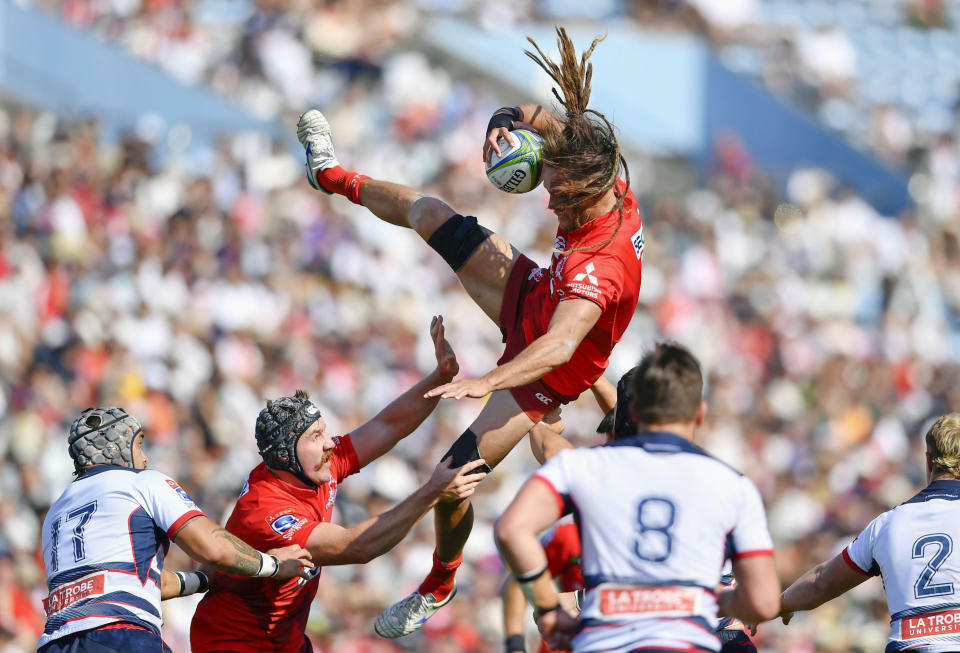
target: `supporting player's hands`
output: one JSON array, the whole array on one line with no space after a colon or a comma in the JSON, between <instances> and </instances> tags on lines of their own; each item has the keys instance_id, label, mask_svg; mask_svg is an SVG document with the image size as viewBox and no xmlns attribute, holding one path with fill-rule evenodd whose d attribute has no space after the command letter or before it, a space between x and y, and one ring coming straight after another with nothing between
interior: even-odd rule
<instances>
[{"instance_id":1,"label":"supporting player's hands","mask_svg":"<svg viewBox=\"0 0 960 653\"><path fill-rule=\"evenodd\" d=\"M491 155L494 151L499 156L503 155L499 143L499 139L504 139L510 146L518 146L517 138L510 133L510 130L505 127L496 127L488 132L483 145L482 156L484 163L489 163ZM521 121L513 121L512 129L524 129L536 133L536 129L529 123Z\"/></svg>"},{"instance_id":2,"label":"supporting player's hands","mask_svg":"<svg viewBox=\"0 0 960 653\"><path fill-rule=\"evenodd\" d=\"M298 577L308 580L311 578L309 570L315 566L311 560L312 556L307 550L298 545L291 545L289 546L268 550L267 553L276 557L279 563L278 571L274 578L282 580Z\"/></svg>"},{"instance_id":3,"label":"supporting player's hands","mask_svg":"<svg viewBox=\"0 0 960 653\"><path fill-rule=\"evenodd\" d=\"M485 477L487 473L480 471L473 471L486 463L482 458L469 462L458 468L452 467L453 461L451 457L442 461L437 465L428 483L428 487L435 492L439 502L455 502L473 495L478 485Z\"/></svg>"},{"instance_id":4,"label":"supporting player's hands","mask_svg":"<svg viewBox=\"0 0 960 653\"><path fill-rule=\"evenodd\" d=\"M544 640L551 649L570 650L571 640L579 629L579 617L569 614L566 609L562 608L535 617L535 621Z\"/></svg>"},{"instance_id":5,"label":"supporting player's hands","mask_svg":"<svg viewBox=\"0 0 960 653\"><path fill-rule=\"evenodd\" d=\"M453 379L459 371L459 365L454 352L449 342L445 338L445 332L442 315L433 316L430 327L430 335L434 344L437 363L436 373L438 377L449 381Z\"/></svg>"},{"instance_id":6,"label":"supporting player's hands","mask_svg":"<svg viewBox=\"0 0 960 653\"><path fill-rule=\"evenodd\" d=\"M542 423L553 432L558 435L562 435L565 428L562 418L562 407L558 407L543 417Z\"/></svg>"},{"instance_id":7,"label":"supporting player's hands","mask_svg":"<svg viewBox=\"0 0 960 653\"><path fill-rule=\"evenodd\" d=\"M438 386L425 393L424 398L430 398L435 397L459 399L466 397L478 398L482 398L494 390L491 384L482 378L478 379L463 379Z\"/></svg>"}]
</instances>

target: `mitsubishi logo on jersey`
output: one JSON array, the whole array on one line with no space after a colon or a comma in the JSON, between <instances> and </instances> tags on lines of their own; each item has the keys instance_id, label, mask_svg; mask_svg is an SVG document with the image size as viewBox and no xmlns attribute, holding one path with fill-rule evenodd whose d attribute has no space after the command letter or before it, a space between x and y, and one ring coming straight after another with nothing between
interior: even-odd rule
<instances>
[{"instance_id":1,"label":"mitsubishi logo on jersey","mask_svg":"<svg viewBox=\"0 0 960 653\"><path fill-rule=\"evenodd\" d=\"M585 268L585 272L579 273L574 277L574 282L581 281L585 278L593 285L598 287L599 285L597 277L592 274L595 270L594 264L592 262L587 264Z\"/></svg>"}]
</instances>

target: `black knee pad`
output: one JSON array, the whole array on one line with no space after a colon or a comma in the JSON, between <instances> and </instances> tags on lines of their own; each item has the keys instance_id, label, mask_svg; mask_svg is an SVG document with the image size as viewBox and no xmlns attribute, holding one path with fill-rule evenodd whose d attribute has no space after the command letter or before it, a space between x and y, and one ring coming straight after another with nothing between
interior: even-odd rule
<instances>
[{"instance_id":1,"label":"black knee pad","mask_svg":"<svg viewBox=\"0 0 960 653\"><path fill-rule=\"evenodd\" d=\"M439 253L455 272L461 268L481 243L488 239L493 232L478 224L476 217L456 214L450 218L431 235L427 242L433 249Z\"/></svg>"},{"instance_id":2,"label":"black knee pad","mask_svg":"<svg viewBox=\"0 0 960 653\"><path fill-rule=\"evenodd\" d=\"M452 457L452 467L459 467L481 458L478 448L478 437L468 428L455 442L442 458L441 463ZM484 464L474 470L474 472L481 471L488 473L492 473L492 469L489 465Z\"/></svg>"}]
</instances>

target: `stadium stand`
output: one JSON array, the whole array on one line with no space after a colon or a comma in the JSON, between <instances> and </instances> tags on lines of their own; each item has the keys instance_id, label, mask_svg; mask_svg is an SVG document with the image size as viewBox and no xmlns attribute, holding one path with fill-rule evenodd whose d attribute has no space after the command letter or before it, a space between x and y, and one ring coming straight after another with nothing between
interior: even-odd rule
<instances>
[{"instance_id":1,"label":"stadium stand","mask_svg":"<svg viewBox=\"0 0 960 653\"><path fill-rule=\"evenodd\" d=\"M65 423L85 406L110 400L145 418L152 465L177 477L214 519L226 514L257 454L251 429L262 398L306 386L342 432L361 422L431 363L425 325L441 305L465 375L489 368L499 350L499 333L484 321L434 254L367 221L354 221L347 203L328 203L309 189L287 147L238 135L190 152L167 148L171 135L143 125L120 140L103 139L96 118L66 117L0 98L0 651L33 650L42 621L43 576L37 552L42 515L69 475ZM686 343L706 366L712 408L707 448L751 476L764 494L781 578L788 580L843 547L875 515L909 497L923 477L921 435L929 418L960 406L960 264L957 222L956 65L960 50L958 3L882 1L850 1L842 12L825 0L743 0L744 14L714 18L687 2L601 2L604 18L628 16L664 30L704 33L728 66L753 77L886 161L910 169L917 209L886 217L818 169L796 169L783 184L767 177L736 138L722 142L704 180L678 197L641 196L648 229L640 314L613 356L611 379L635 364L644 345L663 335ZM263 116L292 124L307 99L330 108L341 148L361 169L425 187L482 216L490 225L545 261L554 235L542 197L497 195L479 172L479 142L490 109L503 103L484 80L458 78L408 46L423 13L455 11L488 28L499 21L554 20L565 2L341 2L117 0L37 0L29 4L161 66L182 81L204 85ZM395 643L374 639L370 624L384 605L416 584L432 549L432 530L423 524L393 553L366 566L326 569L309 625L318 650L343 652L500 651L499 563L489 531L533 461L524 451L509 458L481 490L459 597L418 635ZM346 486L338 502L339 519L351 524L413 489L478 409L474 402L449 403L389 456ZM785 628L769 623L757 637L765 651L879 651L886 639L886 611L880 583L870 583ZM822 39L854 62L840 79L825 79L805 56L806 39ZM164 635L175 651L186 651L192 599L167 603ZM598 418L589 397L566 413L567 434L591 434Z\"/></svg>"}]
</instances>

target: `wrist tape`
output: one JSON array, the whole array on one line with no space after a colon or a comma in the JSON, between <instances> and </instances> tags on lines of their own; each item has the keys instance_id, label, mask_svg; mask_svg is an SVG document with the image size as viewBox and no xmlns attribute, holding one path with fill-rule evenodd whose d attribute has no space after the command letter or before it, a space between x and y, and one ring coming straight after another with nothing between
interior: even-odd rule
<instances>
[{"instance_id":1,"label":"wrist tape","mask_svg":"<svg viewBox=\"0 0 960 653\"><path fill-rule=\"evenodd\" d=\"M276 576L279 570L279 561L275 556L258 551L261 561L259 570L255 577L263 578Z\"/></svg>"},{"instance_id":2,"label":"wrist tape","mask_svg":"<svg viewBox=\"0 0 960 653\"><path fill-rule=\"evenodd\" d=\"M174 572L180 582L180 590L178 596L188 596L193 594L206 592L209 588L209 578L201 571L196 572Z\"/></svg>"},{"instance_id":3,"label":"wrist tape","mask_svg":"<svg viewBox=\"0 0 960 653\"><path fill-rule=\"evenodd\" d=\"M520 121L522 118L522 113L519 107L503 107L494 112L488 123L487 129L487 133L496 128L502 127L511 130L513 126L514 121Z\"/></svg>"}]
</instances>

